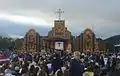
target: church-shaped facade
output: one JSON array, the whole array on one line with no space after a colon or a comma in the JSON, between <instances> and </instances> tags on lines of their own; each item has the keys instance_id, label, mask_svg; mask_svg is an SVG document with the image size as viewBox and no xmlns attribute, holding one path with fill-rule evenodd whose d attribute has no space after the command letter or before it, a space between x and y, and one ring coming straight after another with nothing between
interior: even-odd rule
<instances>
[{"instance_id":1,"label":"church-shaped facade","mask_svg":"<svg viewBox=\"0 0 120 76\"><path fill-rule=\"evenodd\" d=\"M101 40L96 38L95 35L95 33L91 30L93 29L88 28L83 31L79 36L73 36L69 30L68 31L66 26L65 28L65 20L60 20L62 21L58 20L59 21L55 20L54 23L54 27L51 27L53 28L49 31L47 36L40 36L34 29L30 29L26 34L24 38L24 49L25 51L36 52L41 50L42 49L46 49L46 50L50 49L55 50L55 42L62 42L60 41L64 42L64 49L62 50L66 51L67 49L67 47L70 43L71 45L71 49L72 47L71 51L75 51L88 52L102 52L106 50L105 47L106 46L103 40L101 38Z\"/></svg>"},{"instance_id":2,"label":"church-shaped facade","mask_svg":"<svg viewBox=\"0 0 120 76\"><path fill-rule=\"evenodd\" d=\"M99 42L96 37L95 38L95 33L91 30L93 29L87 28L78 36L73 36L69 30L67 28L65 22L65 20L61 20L60 17L58 20L54 20L54 28L53 26L49 32L48 30L48 35L46 36L40 36L34 29L30 29L26 34L24 38L24 50L27 51L32 51L36 52L42 50L40 49L52 50L50 49L55 50L59 50L55 48L58 47L59 47L64 51L66 51L69 45L71 45L71 51L75 51L88 52L99 52L107 50L105 49L105 45L104 46L104 50L100 50L100 48L98 47L100 47L99 43L100 43L100 39ZM102 45L106 43L104 43L100 45ZM104 41L102 40L101 40L102 42ZM56 46L57 45L59 46Z\"/></svg>"}]
</instances>

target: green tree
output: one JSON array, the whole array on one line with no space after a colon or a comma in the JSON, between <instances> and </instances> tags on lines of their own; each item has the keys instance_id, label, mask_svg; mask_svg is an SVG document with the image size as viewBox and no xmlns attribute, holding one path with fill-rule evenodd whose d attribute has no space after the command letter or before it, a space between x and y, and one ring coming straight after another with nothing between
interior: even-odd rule
<instances>
[{"instance_id":1,"label":"green tree","mask_svg":"<svg viewBox=\"0 0 120 76\"><path fill-rule=\"evenodd\" d=\"M14 40L12 38L4 37L0 36L0 49L7 49L12 50L14 47Z\"/></svg>"},{"instance_id":2,"label":"green tree","mask_svg":"<svg viewBox=\"0 0 120 76\"><path fill-rule=\"evenodd\" d=\"M15 48L17 49L21 49L23 46L23 41L25 40L17 38L15 41Z\"/></svg>"}]
</instances>

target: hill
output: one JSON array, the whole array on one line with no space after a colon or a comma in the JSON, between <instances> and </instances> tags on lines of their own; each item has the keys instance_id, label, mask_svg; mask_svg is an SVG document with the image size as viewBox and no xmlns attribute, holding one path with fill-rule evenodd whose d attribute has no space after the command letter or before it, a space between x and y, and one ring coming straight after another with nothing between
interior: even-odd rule
<instances>
[{"instance_id":1,"label":"hill","mask_svg":"<svg viewBox=\"0 0 120 76\"><path fill-rule=\"evenodd\" d=\"M107 49L110 49L108 50L113 52L115 50L114 45L120 44L120 35L116 35L114 36L113 36L104 40L106 44Z\"/></svg>"}]
</instances>

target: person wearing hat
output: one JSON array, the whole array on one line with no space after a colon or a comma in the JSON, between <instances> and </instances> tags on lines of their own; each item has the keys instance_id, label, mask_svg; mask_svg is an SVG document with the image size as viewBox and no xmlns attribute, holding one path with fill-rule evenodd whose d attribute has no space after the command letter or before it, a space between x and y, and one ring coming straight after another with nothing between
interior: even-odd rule
<instances>
[{"instance_id":1,"label":"person wearing hat","mask_svg":"<svg viewBox=\"0 0 120 76\"><path fill-rule=\"evenodd\" d=\"M73 56L75 57L72 59L71 58L70 65L70 72L71 76L82 76L82 75L84 71L84 67L80 59L80 52L79 51L75 51Z\"/></svg>"}]
</instances>

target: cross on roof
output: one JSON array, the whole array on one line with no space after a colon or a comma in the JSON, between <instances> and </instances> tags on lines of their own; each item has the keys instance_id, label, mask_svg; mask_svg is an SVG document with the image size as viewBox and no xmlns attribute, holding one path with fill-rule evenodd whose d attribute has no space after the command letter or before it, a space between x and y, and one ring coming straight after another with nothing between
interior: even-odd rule
<instances>
[{"instance_id":1,"label":"cross on roof","mask_svg":"<svg viewBox=\"0 0 120 76\"><path fill-rule=\"evenodd\" d=\"M61 14L65 12L63 11L59 8L56 12L58 15L58 19L61 20Z\"/></svg>"}]
</instances>

